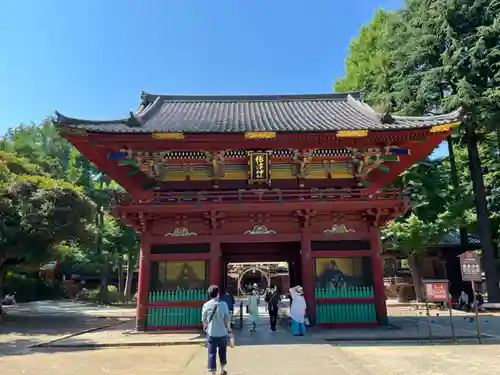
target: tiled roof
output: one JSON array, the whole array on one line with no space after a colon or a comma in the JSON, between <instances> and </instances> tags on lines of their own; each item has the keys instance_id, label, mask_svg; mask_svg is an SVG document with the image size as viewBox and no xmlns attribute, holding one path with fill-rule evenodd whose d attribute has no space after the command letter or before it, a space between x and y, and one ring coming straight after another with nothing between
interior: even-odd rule
<instances>
[{"instance_id":1,"label":"tiled roof","mask_svg":"<svg viewBox=\"0 0 500 375\"><path fill-rule=\"evenodd\" d=\"M461 246L460 232L457 230L450 230L442 236L440 240L428 247L438 247L443 246L447 247L456 246ZM474 249L480 248L481 244L480 245L480 240L478 236L473 234L468 234L468 244L470 248L476 248ZM383 238L381 242L385 243L389 242L389 238Z\"/></svg>"},{"instance_id":2,"label":"tiled roof","mask_svg":"<svg viewBox=\"0 0 500 375\"><path fill-rule=\"evenodd\" d=\"M450 231L445 234L435 246L461 246L460 232L457 230L453 231ZM473 234L468 234L468 242L469 246L476 247L480 247L480 240L478 236Z\"/></svg>"},{"instance_id":3,"label":"tiled roof","mask_svg":"<svg viewBox=\"0 0 500 375\"><path fill-rule=\"evenodd\" d=\"M348 130L363 130L378 131L426 128L431 126L459 121L460 110L444 115L421 117L405 117L379 113L360 100L360 93L340 93L309 95L212 96L193 96L153 95L143 93L142 98L142 105L136 113L131 113L129 117L112 121L91 121L66 117L56 112L54 121L59 125L97 132L142 133L164 132L233 133L256 131L299 132L318 132Z\"/></svg>"}]
</instances>

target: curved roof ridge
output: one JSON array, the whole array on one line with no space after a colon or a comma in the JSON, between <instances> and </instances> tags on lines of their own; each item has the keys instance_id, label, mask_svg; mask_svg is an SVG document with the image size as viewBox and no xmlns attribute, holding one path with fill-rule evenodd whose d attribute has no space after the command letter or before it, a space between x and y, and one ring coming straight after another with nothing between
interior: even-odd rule
<instances>
[{"instance_id":1,"label":"curved roof ridge","mask_svg":"<svg viewBox=\"0 0 500 375\"><path fill-rule=\"evenodd\" d=\"M236 94L204 95L196 94L198 95L153 94L142 92L141 97L143 103L150 103L159 98L163 101L268 101L319 100L346 100L348 96L351 96L361 98L362 92L357 90L356 92L334 93L304 94Z\"/></svg>"},{"instance_id":2,"label":"curved roof ridge","mask_svg":"<svg viewBox=\"0 0 500 375\"><path fill-rule=\"evenodd\" d=\"M437 115L421 116L406 116L392 115L392 117L396 120L404 120L425 121L430 121L450 118L451 117L456 117L458 121L458 119L462 113L463 109L461 107L456 110L451 112Z\"/></svg>"},{"instance_id":3,"label":"curved roof ridge","mask_svg":"<svg viewBox=\"0 0 500 375\"><path fill-rule=\"evenodd\" d=\"M138 111L136 111L135 115L140 122L146 121L151 118L154 114L160 110L162 106L162 101L159 96L155 100L150 103L146 104L142 104Z\"/></svg>"},{"instance_id":4,"label":"curved roof ridge","mask_svg":"<svg viewBox=\"0 0 500 375\"><path fill-rule=\"evenodd\" d=\"M347 99L347 103L356 110L367 117L376 122L381 123L384 115L376 111L370 106L362 101L355 98L349 95L348 95Z\"/></svg>"},{"instance_id":5,"label":"curved roof ridge","mask_svg":"<svg viewBox=\"0 0 500 375\"><path fill-rule=\"evenodd\" d=\"M78 118L69 117L64 115L57 111L55 111L52 117L53 122L57 124L64 125L97 125L114 124L121 123L125 124L129 121L130 117L128 118L123 118L112 120L104 120L106 121L98 120L89 120Z\"/></svg>"}]
</instances>

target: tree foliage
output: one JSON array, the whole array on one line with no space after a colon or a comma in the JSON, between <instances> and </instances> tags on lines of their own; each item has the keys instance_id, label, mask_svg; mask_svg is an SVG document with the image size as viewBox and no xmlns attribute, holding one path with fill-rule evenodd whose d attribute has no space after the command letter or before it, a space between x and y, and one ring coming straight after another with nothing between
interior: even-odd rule
<instances>
[{"instance_id":1,"label":"tree foliage","mask_svg":"<svg viewBox=\"0 0 500 375\"><path fill-rule=\"evenodd\" d=\"M463 111L463 127L455 137L455 146L459 185L453 187L449 159L438 160L432 169L427 162L405 172L398 184L410 186L414 202L413 215L402 217L385 231L399 238L400 247L413 248L415 243L425 244L427 237L424 224L436 227L466 225L480 234L487 273L489 297L494 301L500 298L496 284L495 252L491 237L499 246L498 193L500 187L498 159L500 144L500 0L407 0L400 10L392 12L378 11L371 22L362 28L358 37L351 43L344 77L336 81L334 86L337 91L367 89L365 100L374 107L406 115L426 115L443 113L460 107ZM413 227L417 233L423 230L418 241L406 234Z\"/></svg>"},{"instance_id":2,"label":"tree foliage","mask_svg":"<svg viewBox=\"0 0 500 375\"><path fill-rule=\"evenodd\" d=\"M28 265L38 267L44 262L58 260L61 264L61 269L70 274L76 271L83 273L100 273L107 277L107 270L119 267L127 259L134 261L139 245L138 235L130 228L126 227L107 213L110 191L120 189L118 185L99 172L93 165L58 134L57 130L49 120L37 125L23 125L9 130L0 143L0 295L2 278L7 267L13 269Z\"/></svg>"}]
</instances>

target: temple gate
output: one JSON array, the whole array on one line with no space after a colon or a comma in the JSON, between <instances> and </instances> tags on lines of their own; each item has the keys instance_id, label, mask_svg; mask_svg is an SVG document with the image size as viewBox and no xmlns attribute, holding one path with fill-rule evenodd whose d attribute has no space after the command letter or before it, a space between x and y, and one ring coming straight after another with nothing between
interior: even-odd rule
<instances>
[{"instance_id":1,"label":"temple gate","mask_svg":"<svg viewBox=\"0 0 500 375\"><path fill-rule=\"evenodd\" d=\"M57 113L55 120L62 135L101 170L120 184L128 193L116 196L116 215L141 233L137 320L137 329L186 329L199 327L201 306L207 300L206 289L209 284L223 285L227 262L288 262L291 283L302 283L309 305L308 317L318 326L331 327L369 326L385 323L387 318L380 251L379 227L403 214L409 207L409 201L401 191L389 187L399 174L428 154L459 125L459 112L431 117L404 117L378 113L361 101L360 93L307 95L220 96L180 96L142 94L139 109L126 118L110 121L92 121L69 118Z\"/></svg>"}]
</instances>

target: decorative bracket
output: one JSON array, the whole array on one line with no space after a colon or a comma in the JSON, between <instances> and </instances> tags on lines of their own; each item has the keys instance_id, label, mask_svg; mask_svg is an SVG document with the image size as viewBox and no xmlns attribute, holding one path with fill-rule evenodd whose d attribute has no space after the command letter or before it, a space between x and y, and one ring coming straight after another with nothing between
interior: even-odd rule
<instances>
[{"instance_id":1,"label":"decorative bracket","mask_svg":"<svg viewBox=\"0 0 500 375\"><path fill-rule=\"evenodd\" d=\"M311 218L316 215L316 211L309 209L305 209L303 210L299 210L295 212L298 217L302 219L301 225L302 224L302 229L307 229L310 227L311 223Z\"/></svg>"},{"instance_id":2,"label":"decorative bracket","mask_svg":"<svg viewBox=\"0 0 500 375\"><path fill-rule=\"evenodd\" d=\"M204 215L205 219L208 221L211 231L217 230L220 224L219 220L224 218L226 216L224 213L215 211L211 211L209 212L205 212Z\"/></svg>"},{"instance_id":3,"label":"decorative bracket","mask_svg":"<svg viewBox=\"0 0 500 375\"><path fill-rule=\"evenodd\" d=\"M372 221L374 226L379 228L381 215L382 213L380 209L371 209L367 212L372 216Z\"/></svg>"},{"instance_id":4,"label":"decorative bracket","mask_svg":"<svg viewBox=\"0 0 500 375\"><path fill-rule=\"evenodd\" d=\"M139 212L138 215L140 231L142 232L146 232L147 228L147 221L145 216L143 212Z\"/></svg>"}]
</instances>

